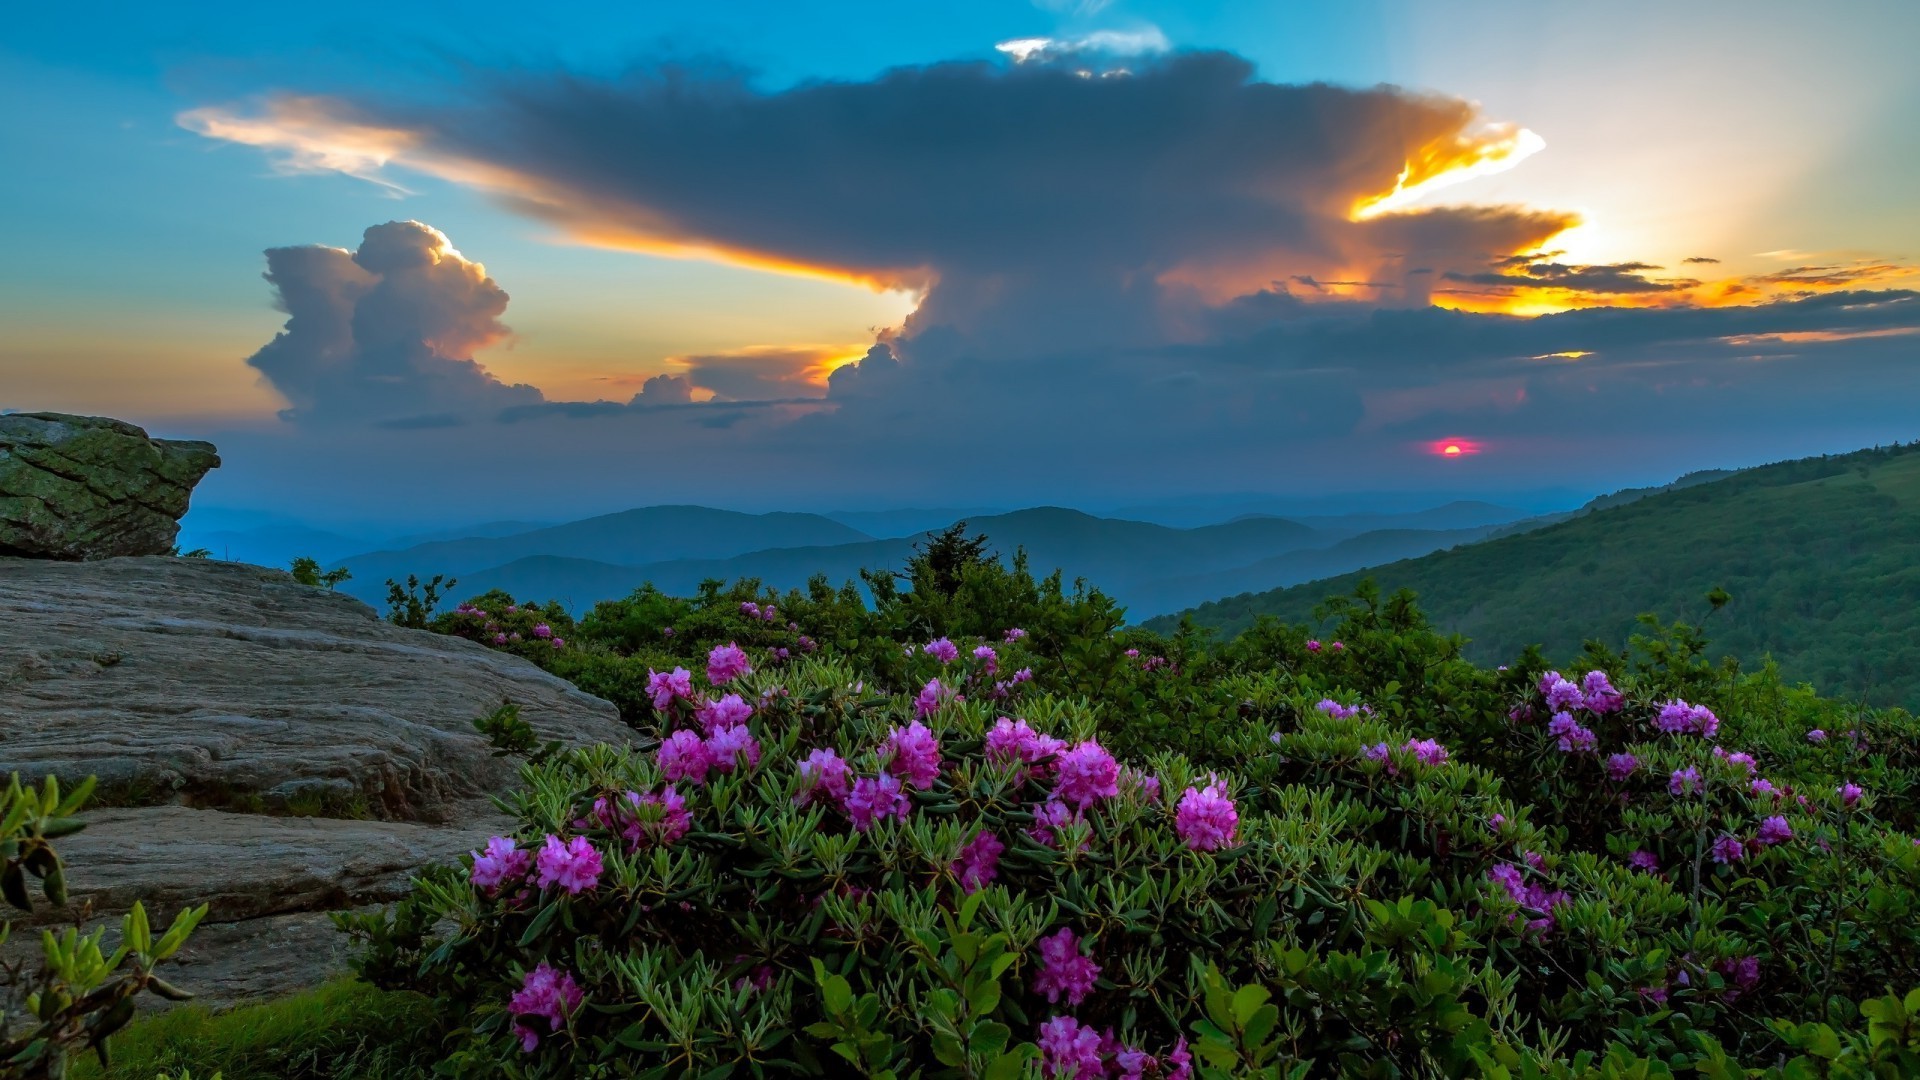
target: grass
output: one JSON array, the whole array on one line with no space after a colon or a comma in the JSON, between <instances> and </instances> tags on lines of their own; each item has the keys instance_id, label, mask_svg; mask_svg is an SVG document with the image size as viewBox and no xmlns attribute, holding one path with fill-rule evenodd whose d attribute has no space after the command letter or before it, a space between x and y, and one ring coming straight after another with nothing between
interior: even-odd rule
<instances>
[{"instance_id":1,"label":"grass","mask_svg":"<svg viewBox=\"0 0 1920 1080\"><path fill-rule=\"evenodd\" d=\"M438 1036L442 1024L429 999L412 993L382 991L357 980L342 978L288 997L218 1012L191 1005L141 1018L111 1040L111 1066L104 1069L90 1053L71 1074L78 1080L147 1080L190 1073L194 1080L209 1080L219 1073L223 1080L410 1080L427 1077L439 1057Z\"/></svg>"}]
</instances>

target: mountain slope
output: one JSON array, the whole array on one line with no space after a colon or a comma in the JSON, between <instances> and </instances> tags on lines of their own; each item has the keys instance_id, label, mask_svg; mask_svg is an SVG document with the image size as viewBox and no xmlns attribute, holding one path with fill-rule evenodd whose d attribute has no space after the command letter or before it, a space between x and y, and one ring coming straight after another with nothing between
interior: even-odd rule
<instances>
[{"instance_id":1,"label":"mountain slope","mask_svg":"<svg viewBox=\"0 0 1920 1080\"><path fill-rule=\"evenodd\" d=\"M1385 589L1412 588L1436 624L1471 637L1470 655L1483 660L1509 657L1528 643L1541 642L1554 657L1570 657L1587 637L1622 642L1643 610L1699 622L1706 613L1705 592L1719 585L1732 593L1733 602L1704 621L1716 651L1754 661L1771 653L1789 677L1813 682L1825 694L1862 694L1873 702L1920 706L1920 444L1769 465L1607 506L1536 530L1297 586L1213 601L1190 611L1197 622L1233 634L1265 613L1303 622L1316 603L1371 576ZM1165 630L1174 616L1148 624Z\"/></svg>"}]
</instances>

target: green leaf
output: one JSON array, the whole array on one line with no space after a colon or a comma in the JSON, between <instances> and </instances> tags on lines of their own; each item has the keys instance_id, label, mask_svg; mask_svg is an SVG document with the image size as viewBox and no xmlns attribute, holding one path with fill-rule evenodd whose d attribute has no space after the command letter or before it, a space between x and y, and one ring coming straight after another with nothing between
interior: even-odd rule
<instances>
[{"instance_id":1,"label":"green leaf","mask_svg":"<svg viewBox=\"0 0 1920 1080\"><path fill-rule=\"evenodd\" d=\"M1265 988L1257 984L1248 984L1236 991L1232 999L1232 1014L1235 1027L1244 1029L1262 1004L1266 1003L1271 995Z\"/></svg>"}]
</instances>

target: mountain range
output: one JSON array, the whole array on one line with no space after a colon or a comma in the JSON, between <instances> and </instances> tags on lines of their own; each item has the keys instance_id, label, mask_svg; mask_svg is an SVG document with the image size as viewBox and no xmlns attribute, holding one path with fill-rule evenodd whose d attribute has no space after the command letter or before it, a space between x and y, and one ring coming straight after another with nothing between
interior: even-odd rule
<instances>
[{"instance_id":1,"label":"mountain range","mask_svg":"<svg viewBox=\"0 0 1920 1080\"><path fill-rule=\"evenodd\" d=\"M627 594L647 581L670 593L692 593L704 579L753 577L778 590L801 587L816 573L835 583L858 579L860 570L900 570L932 528L895 536L873 536L827 515L792 513L750 514L692 506L660 505L503 535L463 537L359 554L336 561L354 575L342 588L375 604L385 599L386 581L443 574L457 578L461 597L497 588L524 599L556 599L575 609ZM1462 503L1403 515L1379 514L1318 518L1313 525L1261 514L1185 529L1049 506L967 518L969 531L985 534L1003 558L1024 549L1034 571L1087 579L1133 611L1144 614L1175 609L1230 592L1285 584L1477 540L1512 522L1520 512L1484 503ZM866 520L875 525L926 516L935 510L878 513Z\"/></svg>"}]
</instances>

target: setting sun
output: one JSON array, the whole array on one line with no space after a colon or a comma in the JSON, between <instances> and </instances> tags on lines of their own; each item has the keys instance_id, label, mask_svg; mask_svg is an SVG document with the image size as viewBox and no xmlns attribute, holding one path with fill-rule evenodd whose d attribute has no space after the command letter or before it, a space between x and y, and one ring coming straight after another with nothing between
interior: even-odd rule
<instances>
[{"instance_id":1,"label":"setting sun","mask_svg":"<svg viewBox=\"0 0 1920 1080\"><path fill-rule=\"evenodd\" d=\"M1473 440L1458 438L1434 440L1426 446L1427 452L1437 456L1452 458L1474 455L1481 451L1483 445Z\"/></svg>"}]
</instances>

